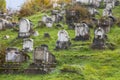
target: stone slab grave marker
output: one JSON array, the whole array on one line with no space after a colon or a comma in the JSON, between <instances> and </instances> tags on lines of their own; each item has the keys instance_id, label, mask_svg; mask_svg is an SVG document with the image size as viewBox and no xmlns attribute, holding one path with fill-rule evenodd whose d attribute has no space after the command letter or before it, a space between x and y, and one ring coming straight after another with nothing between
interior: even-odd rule
<instances>
[{"instance_id":1,"label":"stone slab grave marker","mask_svg":"<svg viewBox=\"0 0 120 80\"><path fill-rule=\"evenodd\" d=\"M49 53L48 46L44 44L43 45L36 47L33 53L33 62L34 63L30 64L30 68L27 69L27 74L28 72L33 73L41 73L42 70L42 74L44 71L45 73L50 71L54 69L56 63L56 59L54 55L50 52ZM32 66L32 70L31 68Z\"/></svg>"},{"instance_id":2,"label":"stone slab grave marker","mask_svg":"<svg viewBox=\"0 0 120 80\"><path fill-rule=\"evenodd\" d=\"M16 62L14 63L18 62L22 62L26 59L25 58L22 54L22 52L21 54L17 48L7 48L6 51L6 62Z\"/></svg>"},{"instance_id":3,"label":"stone slab grave marker","mask_svg":"<svg viewBox=\"0 0 120 80\"><path fill-rule=\"evenodd\" d=\"M32 51L33 49L33 43L34 45L33 40L34 39L24 39L23 42L23 50L28 51Z\"/></svg>"},{"instance_id":4,"label":"stone slab grave marker","mask_svg":"<svg viewBox=\"0 0 120 80\"><path fill-rule=\"evenodd\" d=\"M34 51L34 63L43 64L41 63L48 64L46 63L50 64L55 63L55 56L48 51L48 46L46 45L41 45L40 47L36 47Z\"/></svg>"},{"instance_id":5,"label":"stone slab grave marker","mask_svg":"<svg viewBox=\"0 0 120 80\"><path fill-rule=\"evenodd\" d=\"M23 38L25 38L30 37L31 33L30 32L31 28L31 24L29 20L24 18L22 18L21 20L20 18L19 25L19 32L18 37Z\"/></svg>"},{"instance_id":6,"label":"stone slab grave marker","mask_svg":"<svg viewBox=\"0 0 120 80\"><path fill-rule=\"evenodd\" d=\"M75 36L77 36L73 39L76 41L81 41L79 40L84 41L89 40L90 36L90 30L87 24L85 23L75 23Z\"/></svg>"},{"instance_id":7,"label":"stone slab grave marker","mask_svg":"<svg viewBox=\"0 0 120 80\"><path fill-rule=\"evenodd\" d=\"M100 27L96 29L94 33L94 37L92 45L93 50L94 49L105 49L105 34L104 30Z\"/></svg>"},{"instance_id":8,"label":"stone slab grave marker","mask_svg":"<svg viewBox=\"0 0 120 80\"><path fill-rule=\"evenodd\" d=\"M64 30L60 30L58 33L58 39L56 43L56 48L54 49L68 49L69 48L71 44L69 36L67 31L63 29Z\"/></svg>"}]
</instances>

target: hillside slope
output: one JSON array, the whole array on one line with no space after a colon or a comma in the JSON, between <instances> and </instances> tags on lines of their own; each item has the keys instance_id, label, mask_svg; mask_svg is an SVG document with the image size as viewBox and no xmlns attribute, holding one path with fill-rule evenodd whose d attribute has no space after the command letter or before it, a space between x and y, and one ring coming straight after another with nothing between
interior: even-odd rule
<instances>
[{"instance_id":1,"label":"hillside slope","mask_svg":"<svg viewBox=\"0 0 120 80\"><path fill-rule=\"evenodd\" d=\"M37 37L30 37L34 39L34 47L36 47L40 45L41 44L48 44L49 48L50 51L56 56L57 62L57 66L55 69L55 70L48 74L42 75L41 74L37 75L30 75L22 74L16 75L11 74L7 75L3 74L0 74L0 80L120 80L120 39L120 27L119 27L115 25L113 27L108 35L109 40L108 41L115 44L117 49L113 50L108 49L104 50L93 50L89 48L90 44L92 43L93 35L93 30L91 30L91 38L89 41L85 42L80 42L82 41L76 42L72 41L72 45L71 49L67 50L58 51L54 51L55 45L57 38L57 33L59 30L60 29L52 28L36 28L38 20L40 20L42 16L45 13L40 13L40 12L36 14L29 17L28 17L34 24L34 29L38 31L40 35ZM1 31L0 32L0 44L4 44L9 46L10 48L11 46L18 47L21 49L22 47L22 40L18 40L14 41L14 40L17 36L18 33L12 29L7 29L9 30ZM120 18L120 5L113 10L113 12L115 16ZM65 24L65 28L68 32L70 36L70 38L74 38L75 33L74 30L68 30L66 25ZM48 39L43 38L44 31L45 32L49 32L52 38ZM10 39L6 40L3 39L4 34L5 35L9 35L10 37ZM32 62L32 53L30 53L31 57L31 60L28 62ZM84 45L81 44L86 44Z\"/></svg>"}]
</instances>

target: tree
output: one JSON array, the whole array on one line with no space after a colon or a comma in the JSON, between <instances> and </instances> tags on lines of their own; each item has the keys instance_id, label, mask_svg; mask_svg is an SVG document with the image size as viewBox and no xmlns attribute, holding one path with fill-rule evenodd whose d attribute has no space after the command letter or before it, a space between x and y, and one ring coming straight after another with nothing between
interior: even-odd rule
<instances>
[{"instance_id":1,"label":"tree","mask_svg":"<svg viewBox=\"0 0 120 80\"><path fill-rule=\"evenodd\" d=\"M0 0L0 11L5 12L6 10L6 0Z\"/></svg>"}]
</instances>

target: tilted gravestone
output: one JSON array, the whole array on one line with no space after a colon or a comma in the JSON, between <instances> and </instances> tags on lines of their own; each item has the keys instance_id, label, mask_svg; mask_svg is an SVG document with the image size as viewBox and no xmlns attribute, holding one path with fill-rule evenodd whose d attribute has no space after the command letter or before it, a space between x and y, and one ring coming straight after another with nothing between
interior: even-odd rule
<instances>
[{"instance_id":1,"label":"tilted gravestone","mask_svg":"<svg viewBox=\"0 0 120 80\"><path fill-rule=\"evenodd\" d=\"M75 26L75 36L77 36L73 39L76 41L81 41L79 40L84 41L89 40L90 36L90 30L87 24L85 23L76 23Z\"/></svg>"},{"instance_id":2,"label":"tilted gravestone","mask_svg":"<svg viewBox=\"0 0 120 80\"><path fill-rule=\"evenodd\" d=\"M100 27L96 29L94 33L94 37L93 42L91 47L94 49L105 49L105 45L106 47L105 42L105 34L104 30Z\"/></svg>"},{"instance_id":3,"label":"tilted gravestone","mask_svg":"<svg viewBox=\"0 0 120 80\"><path fill-rule=\"evenodd\" d=\"M60 30L58 33L58 39L56 43L56 49L68 49L69 48L71 44L69 36L67 31L65 30Z\"/></svg>"},{"instance_id":4,"label":"tilted gravestone","mask_svg":"<svg viewBox=\"0 0 120 80\"><path fill-rule=\"evenodd\" d=\"M30 37L31 33L30 32L31 28L31 24L29 20L24 18L22 18L19 22L19 32L18 37L23 38L25 38Z\"/></svg>"},{"instance_id":5,"label":"tilted gravestone","mask_svg":"<svg viewBox=\"0 0 120 80\"><path fill-rule=\"evenodd\" d=\"M23 44L23 50L28 51L32 51L33 49L33 43L34 45L33 40L34 39L24 39Z\"/></svg>"}]
</instances>

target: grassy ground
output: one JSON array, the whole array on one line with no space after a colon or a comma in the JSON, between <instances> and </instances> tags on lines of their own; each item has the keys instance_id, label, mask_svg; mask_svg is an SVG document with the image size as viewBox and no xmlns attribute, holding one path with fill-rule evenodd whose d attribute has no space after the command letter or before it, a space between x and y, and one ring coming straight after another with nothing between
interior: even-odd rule
<instances>
[{"instance_id":1,"label":"grassy ground","mask_svg":"<svg viewBox=\"0 0 120 80\"><path fill-rule=\"evenodd\" d=\"M35 30L39 31L40 35L37 37L30 37L34 39L34 47L36 47L40 45L41 44L48 44L49 48L50 51L56 56L57 62L57 66L55 69L55 70L48 74L40 75L42 74L36 75L17 74L10 74L8 75L4 74L0 74L0 80L120 80L120 40L120 29L119 27L115 25L112 29L108 35L109 40L108 41L113 43L116 45L116 49L114 50L108 50L110 49L102 50L94 50L90 49L90 44L92 43L93 35L93 31L91 28L91 38L89 41L85 42L80 42L82 41L76 42L72 41L72 45L70 49L68 50L56 51L52 50L55 48L55 44L57 39L57 33L59 30L60 29L50 28L35 28L36 25L37 27L37 21L41 19L41 16L44 14L38 13L37 14L32 16L28 17L34 24L34 26ZM1 31L0 32L0 44L4 44L9 46L10 47L18 47L20 50L22 47L22 40L18 40L14 41L15 38L17 37L18 33L12 29L7 29L9 30ZM116 17L120 17L120 7L116 7L113 12ZM66 24L64 27L68 32L71 38L74 38L74 30L68 30ZM45 32L49 32L52 38L48 39L43 38L44 31ZM9 35L10 37L10 39L6 40L3 39L4 34L5 35ZM32 56L31 59L29 62L32 62ZM84 43L85 45L80 45ZM29 54L32 55L32 53Z\"/></svg>"}]
</instances>

